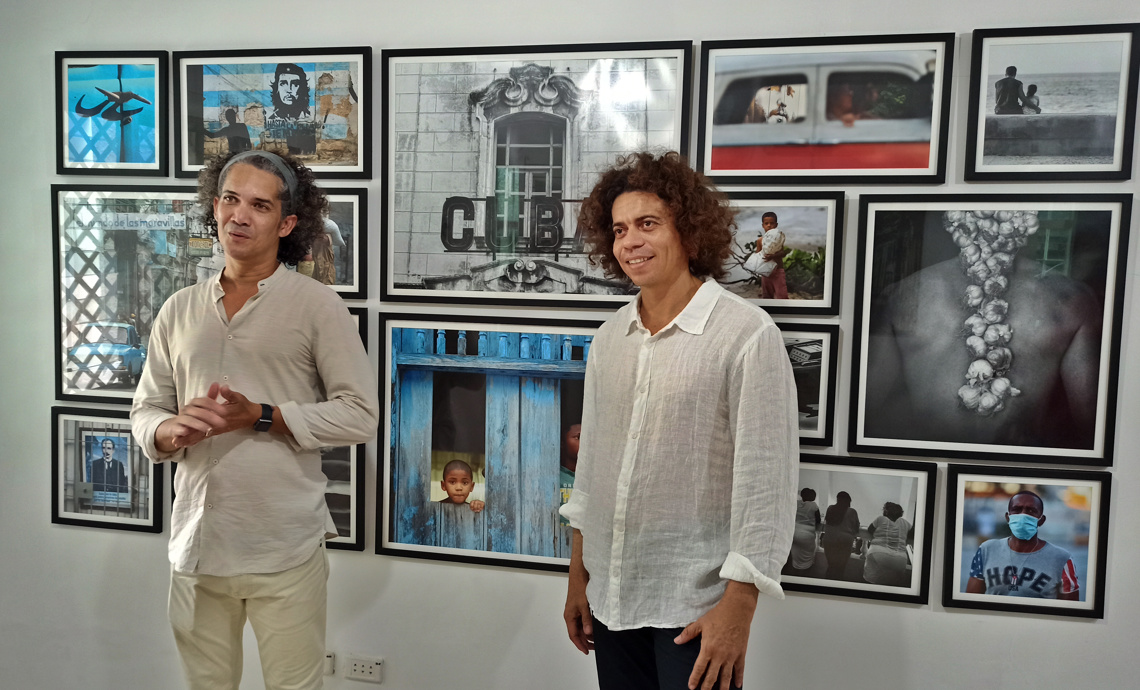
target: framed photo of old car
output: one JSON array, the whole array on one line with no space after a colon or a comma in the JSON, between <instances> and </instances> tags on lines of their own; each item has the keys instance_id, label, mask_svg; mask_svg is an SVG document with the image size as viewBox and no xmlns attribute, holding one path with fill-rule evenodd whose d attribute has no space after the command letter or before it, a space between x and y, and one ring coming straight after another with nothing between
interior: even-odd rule
<instances>
[{"instance_id":1,"label":"framed photo of old car","mask_svg":"<svg viewBox=\"0 0 1140 690\"><path fill-rule=\"evenodd\" d=\"M856 451L1092 465L1112 465L1127 243L1132 200L1130 195L873 195L861 197L857 273L860 277L855 306L849 449Z\"/></svg>"},{"instance_id":2,"label":"framed photo of old car","mask_svg":"<svg viewBox=\"0 0 1140 690\"><path fill-rule=\"evenodd\" d=\"M58 399L88 402L130 402L146 361L150 330L161 306L173 292L215 273L225 262L214 250L216 244L194 210L197 192L190 187L53 185L52 192L55 292L56 392Z\"/></svg>"},{"instance_id":3,"label":"framed photo of old car","mask_svg":"<svg viewBox=\"0 0 1140 690\"><path fill-rule=\"evenodd\" d=\"M383 266L382 299L396 301L544 305L548 306L619 305L629 300L633 289L627 282L607 278L600 266L591 265L576 224L581 201L619 156L646 150L687 150L692 42L660 42L383 51Z\"/></svg>"},{"instance_id":4,"label":"framed photo of old car","mask_svg":"<svg viewBox=\"0 0 1140 690\"><path fill-rule=\"evenodd\" d=\"M151 330L163 303L179 289L212 279L226 264L221 244L206 227L194 188L168 186L52 185L54 266L55 272L56 391L58 399L87 402L130 402L146 361ZM356 190L339 190L331 196L331 219L339 219L352 252L338 247L333 256L338 269L347 265L353 285L331 285L331 289L353 289L346 296L364 295L363 276L358 272L364 233L354 225L364 216L364 195Z\"/></svg>"},{"instance_id":5,"label":"framed photo of old car","mask_svg":"<svg viewBox=\"0 0 1140 690\"><path fill-rule=\"evenodd\" d=\"M965 175L966 180L1123 180L1131 178L1137 108L1137 85L1140 74L1140 23L1079 26L983 29L973 31Z\"/></svg>"},{"instance_id":6,"label":"framed photo of old car","mask_svg":"<svg viewBox=\"0 0 1140 690\"><path fill-rule=\"evenodd\" d=\"M371 179L371 50L370 46L267 51L263 50L198 51L174 52L175 144L175 177L193 177L214 157L253 149L291 155L311 169L317 177Z\"/></svg>"},{"instance_id":7,"label":"framed photo of old car","mask_svg":"<svg viewBox=\"0 0 1140 690\"><path fill-rule=\"evenodd\" d=\"M795 528L790 554L781 574L781 584L786 590L922 604L928 602L937 471L937 464L924 462L839 457L823 461L821 456L801 456Z\"/></svg>"},{"instance_id":8,"label":"framed photo of old car","mask_svg":"<svg viewBox=\"0 0 1140 690\"><path fill-rule=\"evenodd\" d=\"M52 523L158 533L163 530L163 480L162 465L153 463L145 456L131 434L127 411L52 407Z\"/></svg>"},{"instance_id":9,"label":"framed photo of old car","mask_svg":"<svg viewBox=\"0 0 1140 690\"><path fill-rule=\"evenodd\" d=\"M729 291L751 300L771 314L838 315L844 212L844 192L728 192L732 205L737 210L732 252L726 264L727 276L718 282Z\"/></svg>"},{"instance_id":10,"label":"framed photo of old car","mask_svg":"<svg viewBox=\"0 0 1140 690\"><path fill-rule=\"evenodd\" d=\"M55 56L57 174L154 176L165 177L168 173L168 72L169 54L165 51L56 51Z\"/></svg>"},{"instance_id":11,"label":"framed photo of old car","mask_svg":"<svg viewBox=\"0 0 1140 690\"><path fill-rule=\"evenodd\" d=\"M798 396L799 440L801 445L820 446L833 446L833 437L837 376L839 326L835 324L825 324L781 319L778 323L793 371Z\"/></svg>"},{"instance_id":12,"label":"framed photo of old car","mask_svg":"<svg viewBox=\"0 0 1140 690\"><path fill-rule=\"evenodd\" d=\"M710 41L702 42L697 162L700 170L717 183L742 184L943 183L945 176L954 38L952 33L844 37Z\"/></svg>"},{"instance_id":13,"label":"framed photo of old car","mask_svg":"<svg viewBox=\"0 0 1140 690\"><path fill-rule=\"evenodd\" d=\"M943 605L948 607L1094 618L1104 618L1111 474L1103 472L949 464L947 476L947 509L943 588Z\"/></svg>"},{"instance_id":14,"label":"framed photo of old car","mask_svg":"<svg viewBox=\"0 0 1140 690\"><path fill-rule=\"evenodd\" d=\"M385 415L383 460L379 461L377 553L549 570L568 570L572 533L557 512L573 491L582 414L586 362L598 323L588 322L390 314L382 317L379 336L385 350L383 398L392 415Z\"/></svg>"}]
</instances>

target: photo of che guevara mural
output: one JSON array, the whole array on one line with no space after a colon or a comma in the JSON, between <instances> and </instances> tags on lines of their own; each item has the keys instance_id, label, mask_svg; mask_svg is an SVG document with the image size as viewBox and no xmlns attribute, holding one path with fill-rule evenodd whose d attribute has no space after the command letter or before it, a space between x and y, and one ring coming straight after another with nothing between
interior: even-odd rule
<instances>
[{"instance_id":1,"label":"photo of che guevara mural","mask_svg":"<svg viewBox=\"0 0 1140 690\"><path fill-rule=\"evenodd\" d=\"M438 52L399 50L383 52L386 85L385 124L388 146L383 178L386 184L384 297L395 301L436 297L452 300L620 301L629 298L630 286L606 278L599 267L591 266L576 226L579 206L602 172L624 154L644 150L680 150L685 139L690 43L582 47L582 52L536 52L513 48L511 54L443 55Z\"/></svg>"}]
</instances>

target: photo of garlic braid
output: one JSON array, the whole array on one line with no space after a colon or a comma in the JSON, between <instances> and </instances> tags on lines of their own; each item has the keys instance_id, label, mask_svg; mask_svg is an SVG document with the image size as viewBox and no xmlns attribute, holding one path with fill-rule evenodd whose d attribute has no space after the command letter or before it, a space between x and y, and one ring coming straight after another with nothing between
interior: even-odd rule
<instances>
[{"instance_id":1,"label":"photo of garlic braid","mask_svg":"<svg viewBox=\"0 0 1140 690\"><path fill-rule=\"evenodd\" d=\"M948 211L943 214L943 224L960 250L961 265L970 282L965 291L964 302L973 312L965 321L966 347L973 359L965 374L966 383L958 389L958 397L964 406L982 416L990 416L1002 410L1008 397L1020 395L1020 390L1013 386L1008 376L1013 360L1013 350L1009 347L1014 334L1006 319L1011 306L1002 298L1009 286L1009 276L1017 251L1026 245L1028 237L1038 231L1039 223L1036 211Z\"/></svg>"}]
</instances>

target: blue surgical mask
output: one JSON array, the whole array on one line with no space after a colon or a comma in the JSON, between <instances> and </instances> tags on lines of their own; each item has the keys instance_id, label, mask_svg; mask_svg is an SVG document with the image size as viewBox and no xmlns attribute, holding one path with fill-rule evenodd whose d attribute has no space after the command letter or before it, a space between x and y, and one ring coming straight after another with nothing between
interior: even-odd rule
<instances>
[{"instance_id":1,"label":"blue surgical mask","mask_svg":"<svg viewBox=\"0 0 1140 690\"><path fill-rule=\"evenodd\" d=\"M1027 541L1033 539L1038 530L1038 518L1032 516L1027 514L1014 514L1009 516L1009 526L1014 536L1020 540Z\"/></svg>"}]
</instances>

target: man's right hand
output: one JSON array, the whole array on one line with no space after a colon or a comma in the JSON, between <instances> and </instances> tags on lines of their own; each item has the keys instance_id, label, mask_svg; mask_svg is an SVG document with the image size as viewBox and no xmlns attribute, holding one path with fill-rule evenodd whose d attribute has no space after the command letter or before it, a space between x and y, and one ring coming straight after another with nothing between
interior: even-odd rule
<instances>
[{"instance_id":1,"label":"man's right hand","mask_svg":"<svg viewBox=\"0 0 1140 690\"><path fill-rule=\"evenodd\" d=\"M218 402L217 398L223 391L217 382L211 384L206 396L194 398L179 410L179 414L162 422L155 431L155 447L161 452L168 453L195 445L208 437L251 426L260 417L260 406L254 411L245 407L254 404L226 388L225 402ZM248 418L251 411L253 415L252 421ZM240 398L240 404L232 398Z\"/></svg>"},{"instance_id":2,"label":"man's right hand","mask_svg":"<svg viewBox=\"0 0 1140 690\"><path fill-rule=\"evenodd\" d=\"M582 535L576 528L573 532L572 552L569 573L568 590L564 613L564 617L569 637L577 649L586 655L594 648L592 624L593 620L586 594L586 586L590 576L583 564L582 555Z\"/></svg>"}]
</instances>

